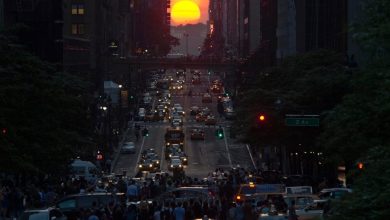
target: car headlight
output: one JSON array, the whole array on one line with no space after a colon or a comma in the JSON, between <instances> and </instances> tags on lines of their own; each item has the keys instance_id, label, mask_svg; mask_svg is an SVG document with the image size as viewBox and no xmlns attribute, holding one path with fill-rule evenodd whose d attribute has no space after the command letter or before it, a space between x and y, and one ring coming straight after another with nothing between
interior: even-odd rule
<instances>
[{"instance_id":1,"label":"car headlight","mask_svg":"<svg viewBox=\"0 0 390 220\"><path fill-rule=\"evenodd\" d=\"M187 161L187 158L182 159L185 161Z\"/></svg>"},{"instance_id":2,"label":"car headlight","mask_svg":"<svg viewBox=\"0 0 390 220\"><path fill-rule=\"evenodd\" d=\"M172 168L173 168L173 165L169 166Z\"/></svg>"},{"instance_id":3,"label":"car headlight","mask_svg":"<svg viewBox=\"0 0 390 220\"><path fill-rule=\"evenodd\" d=\"M139 165L139 168L142 168L142 165Z\"/></svg>"}]
</instances>

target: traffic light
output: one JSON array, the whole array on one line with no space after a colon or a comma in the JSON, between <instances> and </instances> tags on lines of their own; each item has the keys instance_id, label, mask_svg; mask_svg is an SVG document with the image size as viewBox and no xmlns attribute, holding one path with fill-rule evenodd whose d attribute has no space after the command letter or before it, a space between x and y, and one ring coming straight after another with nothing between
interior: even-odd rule
<instances>
[{"instance_id":1,"label":"traffic light","mask_svg":"<svg viewBox=\"0 0 390 220\"><path fill-rule=\"evenodd\" d=\"M145 137L149 136L149 132L147 128L145 128L142 130L142 134L144 137L147 136Z\"/></svg>"},{"instance_id":2,"label":"traffic light","mask_svg":"<svg viewBox=\"0 0 390 220\"><path fill-rule=\"evenodd\" d=\"M224 138L224 132L222 128L220 128L216 130L216 134L217 138L222 139Z\"/></svg>"},{"instance_id":3,"label":"traffic light","mask_svg":"<svg viewBox=\"0 0 390 220\"><path fill-rule=\"evenodd\" d=\"M261 122L265 122L266 118L264 114L260 114L258 117L258 120Z\"/></svg>"},{"instance_id":4,"label":"traffic light","mask_svg":"<svg viewBox=\"0 0 390 220\"><path fill-rule=\"evenodd\" d=\"M363 170L364 168L364 164L361 162L360 161L357 165L357 167L359 170Z\"/></svg>"},{"instance_id":5,"label":"traffic light","mask_svg":"<svg viewBox=\"0 0 390 220\"><path fill-rule=\"evenodd\" d=\"M103 160L103 155L101 151L97 151L96 159L99 161Z\"/></svg>"}]
</instances>

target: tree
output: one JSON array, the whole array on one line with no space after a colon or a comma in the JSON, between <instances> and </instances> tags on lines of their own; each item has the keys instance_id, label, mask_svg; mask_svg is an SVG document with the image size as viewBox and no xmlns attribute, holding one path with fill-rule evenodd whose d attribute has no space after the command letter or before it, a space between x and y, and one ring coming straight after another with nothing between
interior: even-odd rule
<instances>
[{"instance_id":1,"label":"tree","mask_svg":"<svg viewBox=\"0 0 390 220\"><path fill-rule=\"evenodd\" d=\"M330 219L339 220L373 219L390 219L390 212L388 203L388 199L390 195L390 188L387 186L390 181L390 156L389 145L387 146L372 147L368 152L367 156L363 158L365 166L362 170L353 169L350 175L354 175L355 179L352 193L342 200L335 203L332 207L331 211L332 215Z\"/></svg>"},{"instance_id":2,"label":"tree","mask_svg":"<svg viewBox=\"0 0 390 220\"><path fill-rule=\"evenodd\" d=\"M241 133L244 141L254 144L290 144L297 141L307 140L313 145L318 134L318 131L312 132L307 129L291 129L285 126L285 114L317 114L322 115L339 103L344 94L349 90L348 84L350 77L342 63L342 57L334 52L328 51L319 51L288 58L279 66L264 70L260 73L252 74L253 78L246 79L249 84L244 85L245 89L240 97L236 98L239 102L237 114L243 117L237 117L236 124L237 132ZM259 126L256 119L259 113L267 115L267 120L264 124ZM314 135L307 139L308 134Z\"/></svg>"},{"instance_id":3,"label":"tree","mask_svg":"<svg viewBox=\"0 0 390 220\"><path fill-rule=\"evenodd\" d=\"M7 135L0 138L2 160L0 162L0 172L18 172L59 173L65 169L70 159L75 157L77 153L93 152L88 150L92 145L90 140L92 128L86 116L87 104L84 99L87 85L78 77L56 71L52 65L43 61L23 50L23 46L15 44L1 33L0 51L0 125L8 130Z\"/></svg>"},{"instance_id":4,"label":"tree","mask_svg":"<svg viewBox=\"0 0 390 220\"><path fill-rule=\"evenodd\" d=\"M389 55L390 43L390 2L385 0L365 0L361 20L352 29L355 38L367 56L366 65L354 76L352 90L335 109L331 111L325 121L325 129L319 140L324 148L337 162L344 161L347 165L347 170L352 181L353 193L339 202L334 204L332 210L333 215L330 219L389 219L390 215L388 203L390 175L389 168L389 152L390 140L388 133L390 126L390 69ZM359 173L353 168L357 161L363 161L365 165Z\"/></svg>"}]
</instances>

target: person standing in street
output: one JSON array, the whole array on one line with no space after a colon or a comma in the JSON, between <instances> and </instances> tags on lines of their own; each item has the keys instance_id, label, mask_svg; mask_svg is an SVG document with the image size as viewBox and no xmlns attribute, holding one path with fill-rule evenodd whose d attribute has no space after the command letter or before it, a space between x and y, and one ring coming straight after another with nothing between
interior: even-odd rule
<instances>
[{"instance_id":1,"label":"person standing in street","mask_svg":"<svg viewBox=\"0 0 390 220\"><path fill-rule=\"evenodd\" d=\"M175 218L175 220L184 220L185 218L185 210L182 206L182 202L178 202L178 203L177 207L174 208L173 213L173 214Z\"/></svg>"},{"instance_id":2,"label":"person standing in street","mask_svg":"<svg viewBox=\"0 0 390 220\"><path fill-rule=\"evenodd\" d=\"M295 200L293 200L291 201L291 205L288 209L288 220L298 220L298 216L296 214Z\"/></svg>"}]
</instances>

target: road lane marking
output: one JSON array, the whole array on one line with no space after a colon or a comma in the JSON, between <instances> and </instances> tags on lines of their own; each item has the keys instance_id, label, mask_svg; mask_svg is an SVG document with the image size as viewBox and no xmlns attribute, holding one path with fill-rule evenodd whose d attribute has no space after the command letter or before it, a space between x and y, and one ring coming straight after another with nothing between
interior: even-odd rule
<instances>
[{"instance_id":1,"label":"road lane marking","mask_svg":"<svg viewBox=\"0 0 390 220\"><path fill-rule=\"evenodd\" d=\"M138 168L138 164L140 160L144 145L145 141L145 137L143 137L142 142L139 153L137 157L136 165L134 169L134 173L135 175Z\"/></svg>"},{"instance_id":2,"label":"road lane marking","mask_svg":"<svg viewBox=\"0 0 390 220\"><path fill-rule=\"evenodd\" d=\"M251 152L249 148L249 146L250 145L246 144L246 147L248 151L253 165L256 170L257 168L257 167L255 163Z\"/></svg>"},{"instance_id":3,"label":"road lane marking","mask_svg":"<svg viewBox=\"0 0 390 220\"><path fill-rule=\"evenodd\" d=\"M162 148L161 157L160 168L161 172L163 168L163 163L165 159L165 151L166 145L165 140Z\"/></svg>"},{"instance_id":4,"label":"road lane marking","mask_svg":"<svg viewBox=\"0 0 390 220\"><path fill-rule=\"evenodd\" d=\"M234 167L232 165L232 162L230 154L227 140L226 135L224 135L224 137L225 145L228 156L229 163L230 167ZM225 130L222 126L223 133L226 134L225 131Z\"/></svg>"}]
</instances>

